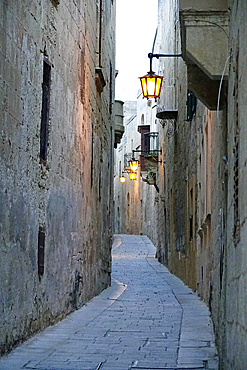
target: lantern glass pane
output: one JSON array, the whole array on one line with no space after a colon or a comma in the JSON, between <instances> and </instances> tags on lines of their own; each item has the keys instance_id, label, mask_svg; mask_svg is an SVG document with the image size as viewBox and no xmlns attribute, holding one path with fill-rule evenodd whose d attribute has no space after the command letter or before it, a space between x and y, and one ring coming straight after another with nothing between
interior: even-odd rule
<instances>
[{"instance_id":1,"label":"lantern glass pane","mask_svg":"<svg viewBox=\"0 0 247 370\"><path fill-rule=\"evenodd\" d=\"M158 96L159 96L160 89L161 87L161 82L162 80L159 76L156 80L156 84L155 95Z\"/></svg>"},{"instance_id":2,"label":"lantern glass pane","mask_svg":"<svg viewBox=\"0 0 247 370\"><path fill-rule=\"evenodd\" d=\"M130 164L130 166L131 170L135 172L136 170L137 172L138 166L138 161L135 161L133 160L129 162Z\"/></svg>"},{"instance_id":3,"label":"lantern glass pane","mask_svg":"<svg viewBox=\"0 0 247 370\"><path fill-rule=\"evenodd\" d=\"M150 98L151 97L155 95L155 87L156 83L155 82L155 78L147 78L147 94Z\"/></svg>"},{"instance_id":4,"label":"lantern glass pane","mask_svg":"<svg viewBox=\"0 0 247 370\"><path fill-rule=\"evenodd\" d=\"M129 174L130 180L135 180L137 175L135 174L137 173L133 172Z\"/></svg>"},{"instance_id":5,"label":"lantern glass pane","mask_svg":"<svg viewBox=\"0 0 247 370\"><path fill-rule=\"evenodd\" d=\"M145 96L147 95L147 88L146 77L142 77L144 78L141 78L141 83L144 97Z\"/></svg>"},{"instance_id":6,"label":"lantern glass pane","mask_svg":"<svg viewBox=\"0 0 247 370\"><path fill-rule=\"evenodd\" d=\"M149 73L148 75L141 77L140 77L143 95L146 98L155 98L159 97L160 93L163 76L159 76L154 74Z\"/></svg>"}]
</instances>

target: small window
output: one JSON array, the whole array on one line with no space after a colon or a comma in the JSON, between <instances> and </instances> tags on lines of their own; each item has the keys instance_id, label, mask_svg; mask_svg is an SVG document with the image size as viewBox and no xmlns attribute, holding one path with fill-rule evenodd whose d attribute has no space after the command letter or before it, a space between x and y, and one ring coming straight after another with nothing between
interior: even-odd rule
<instances>
[{"instance_id":1,"label":"small window","mask_svg":"<svg viewBox=\"0 0 247 370\"><path fill-rule=\"evenodd\" d=\"M191 215L190 218L190 241L194 240L193 239L193 215Z\"/></svg>"},{"instance_id":2,"label":"small window","mask_svg":"<svg viewBox=\"0 0 247 370\"><path fill-rule=\"evenodd\" d=\"M141 119L141 124L144 125L144 114L142 114Z\"/></svg>"},{"instance_id":3,"label":"small window","mask_svg":"<svg viewBox=\"0 0 247 370\"><path fill-rule=\"evenodd\" d=\"M110 76L109 93L109 111L110 115L112 115L113 99L113 75L112 77L113 73L112 63L110 60Z\"/></svg>"},{"instance_id":4,"label":"small window","mask_svg":"<svg viewBox=\"0 0 247 370\"><path fill-rule=\"evenodd\" d=\"M43 229L41 229L39 230L38 239L38 274L40 278L43 276L44 272L44 260L45 242L45 233Z\"/></svg>"},{"instance_id":5,"label":"small window","mask_svg":"<svg viewBox=\"0 0 247 370\"><path fill-rule=\"evenodd\" d=\"M99 63L99 67L102 68L102 44L103 26L103 1L101 0L99 2L98 25L98 47Z\"/></svg>"},{"instance_id":6,"label":"small window","mask_svg":"<svg viewBox=\"0 0 247 370\"><path fill-rule=\"evenodd\" d=\"M53 5L53 6L57 8L60 2L60 0L51 0L51 2Z\"/></svg>"},{"instance_id":7,"label":"small window","mask_svg":"<svg viewBox=\"0 0 247 370\"><path fill-rule=\"evenodd\" d=\"M121 161L119 161L119 177L123 176L122 175Z\"/></svg>"},{"instance_id":8,"label":"small window","mask_svg":"<svg viewBox=\"0 0 247 370\"><path fill-rule=\"evenodd\" d=\"M194 114L195 116L196 110L197 101L196 97L192 91L188 90L187 97L187 103L186 101L187 107L187 121L192 121Z\"/></svg>"},{"instance_id":9,"label":"small window","mask_svg":"<svg viewBox=\"0 0 247 370\"><path fill-rule=\"evenodd\" d=\"M41 162L45 163L47 159L48 134L49 113L50 103L50 96L51 74L51 66L44 59L43 66L43 73L42 94L42 106L41 117L40 138L40 156Z\"/></svg>"},{"instance_id":10,"label":"small window","mask_svg":"<svg viewBox=\"0 0 247 370\"><path fill-rule=\"evenodd\" d=\"M240 147L240 136L239 113L239 48L237 49L235 72L234 100L234 147L233 151L234 157L234 176L233 178L234 182L233 186L234 194L233 192L234 218L234 224L233 233L234 245L237 246L240 241L240 199L239 201L240 194L239 190L240 178L240 152L241 154Z\"/></svg>"}]
</instances>

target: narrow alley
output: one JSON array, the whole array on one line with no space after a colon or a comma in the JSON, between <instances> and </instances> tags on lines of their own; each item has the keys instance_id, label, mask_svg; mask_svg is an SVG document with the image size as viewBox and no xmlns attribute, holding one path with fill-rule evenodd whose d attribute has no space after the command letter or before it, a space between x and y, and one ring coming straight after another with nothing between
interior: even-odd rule
<instances>
[{"instance_id":1,"label":"narrow alley","mask_svg":"<svg viewBox=\"0 0 247 370\"><path fill-rule=\"evenodd\" d=\"M194 292L187 287L158 262L155 256L156 248L146 236L121 235L115 235L112 256L112 286L104 291L84 306L57 324L46 329L15 349L7 356L2 357L0 361L0 370L36 369L41 370L97 370L101 369L114 370L141 369L145 370L164 369L218 369L218 360L214 343L213 328L208 308L197 296Z\"/></svg>"}]
</instances>

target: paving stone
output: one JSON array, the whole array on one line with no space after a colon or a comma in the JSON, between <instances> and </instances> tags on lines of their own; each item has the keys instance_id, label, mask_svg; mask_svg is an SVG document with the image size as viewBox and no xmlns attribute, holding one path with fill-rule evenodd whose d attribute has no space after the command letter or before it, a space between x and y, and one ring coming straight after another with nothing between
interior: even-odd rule
<instances>
[{"instance_id":1,"label":"paving stone","mask_svg":"<svg viewBox=\"0 0 247 370\"><path fill-rule=\"evenodd\" d=\"M29 340L0 360L0 370L12 370L31 369L36 370L116 370L141 369L145 370L170 369L204 369L207 363L208 369L214 370L218 369L218 358L214 343L214 337L213 328L208 309L200 299L194 293L155 259L155 248L147 237L141 236L118 235L113 249L112 286L93 299L83 307L69 316L61 322L45 330Z\"/></svg>"}]
</instances>

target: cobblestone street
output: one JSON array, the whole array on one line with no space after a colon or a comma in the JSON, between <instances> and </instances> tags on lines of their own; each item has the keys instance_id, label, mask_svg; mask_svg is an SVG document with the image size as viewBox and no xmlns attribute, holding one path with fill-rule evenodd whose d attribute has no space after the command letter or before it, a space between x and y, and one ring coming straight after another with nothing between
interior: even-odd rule
<instances>
[{"instance_id":1,"label":"cobblestone street","mask_svg":"<svg viewBox=\"0 0 247 370\"><path fill-rule=\"evenodd\" d=\"M155 248L146 236L116 235L114 240L113 249L112 286L103 292L79 310L75 312L59 323L45 330L18 347L7 356L3 357L0 361L0 370L36 369L41 370L97 370L101 369L116 370L141 369L145 370L164 369L218 369L218 360L214 343L213 327L208 309L202 301L194 293L155 259Z\"/></svg>"}]
</instances>

